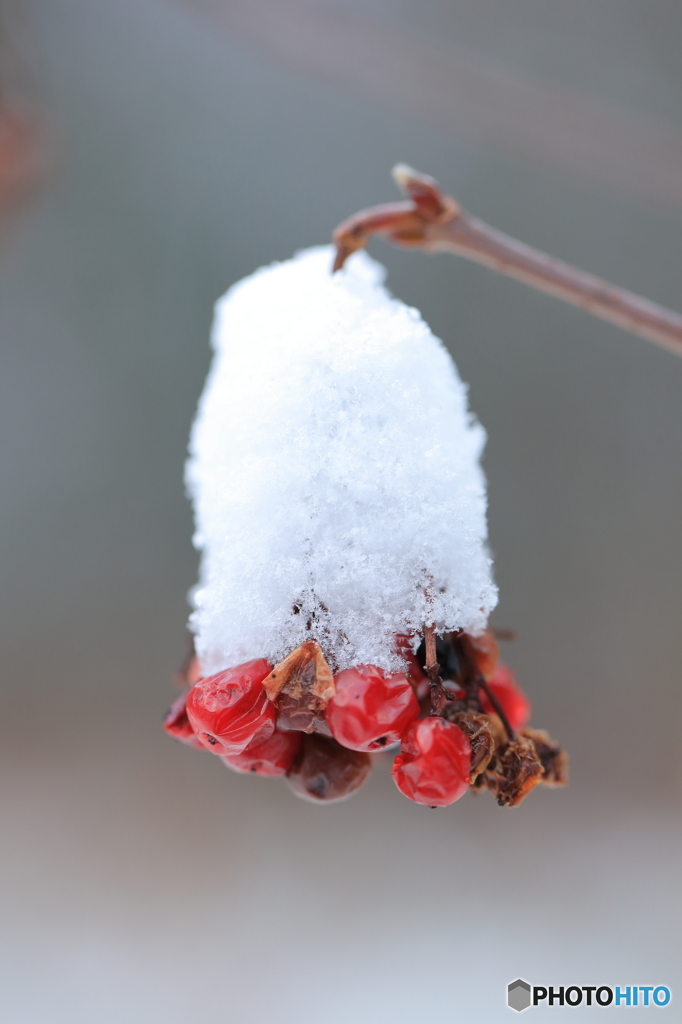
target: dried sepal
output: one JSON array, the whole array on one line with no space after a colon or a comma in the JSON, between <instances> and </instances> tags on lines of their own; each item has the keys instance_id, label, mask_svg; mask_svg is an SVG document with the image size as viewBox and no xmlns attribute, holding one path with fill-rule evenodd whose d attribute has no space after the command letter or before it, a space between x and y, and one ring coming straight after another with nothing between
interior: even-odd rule
<instances>
[{"instance_id":1,"label":"dried sepal","mask_svg":"<svg viewBox=\"0 0 682 1024\"><path fill-rule=\"evenodd\" d=\"M497 755L485 775L486 786L493 792L499 805L512 807L517 806L540 781L543 774L543 768L533 743L530 739L518 735L514 740L510 741Z\"/></svg>"},{"instance_id":2,"label":"dried sepal","mask_svg":"<svg viewBox=\"0 0 682 1024\"><path fill-rule=\"evenodd\" d=\"M478 776L485 771L495 752L495 741L492 724L489 716L466 711L456 711L452 704L444 710L444 717L462 730L469 740L471 747L471 757L470 784L474 784Z\"/></svg>"},{"instance_id":3,"label":"dried sepal","mask_svg":"<svg viewBox=\"0 0 682 1024\"><path fill-rule=\"evenodd\" d=\"M494 713L486 714L489 721L490 727L493 735L496 751L500 751L506 746L509 741L508 735L504 725L498 715Z\"/></svg>"},{"instance_id":4,"label":"dried sepal","mask_svg":"<svg viewBox=\"0 0 682 1024\"><path fill-rule=\"evenodd\" d=\"M330 731L323 717L325 708L335 692L333 675L318 644L311 640L303 643L278 664L264 681L264 686L268 699L274 703L279 712L278 727L284 729L293 729L307 733L318 732L330 736Z\"/></svg>"},{"instance_id":5,"label":"dried sepal","mask_svg":"<svg viewBox=\"0 0 682 1024\"><path fill-rule=\"evenodd\" d=\"M522 731L521 735L532 742L543 768L543 774L540 780L541 784L551 787L566 786L569 780L568 765L568 755L549 735L546 731L527 728Z\"/></svg>"},{"instance_id":6,"label":"dried sepal","mask_svg":"<svg viewBox=\"0 0 682 1024\"><path fill-rule=\"evenodd\" d=\"M282 660L264 680L264 685L268 699L272 701L283 691L287 691L296 696L304 692L310 693L325 706L335 693L333 675L318 644L313 639L304 642Z\"/></svg>"},{"instance_id":7,"label":"dried sepal","mask_svg":"<svg viewBox=\"0 0 682 1024\"><path fill-rule=\"evenodd\" d=\"M517 807L533 788L539 784L555 787L566 785L568 781L568 758L566 752L543 730L525 729L510 742L507 738L502 724L496 715L484 716L488 721L496 748L485 769L480 769L476 776L472 775L472 790L476 792L486 788L494 794L500 806Z\"/></svg>"}]
</instances>

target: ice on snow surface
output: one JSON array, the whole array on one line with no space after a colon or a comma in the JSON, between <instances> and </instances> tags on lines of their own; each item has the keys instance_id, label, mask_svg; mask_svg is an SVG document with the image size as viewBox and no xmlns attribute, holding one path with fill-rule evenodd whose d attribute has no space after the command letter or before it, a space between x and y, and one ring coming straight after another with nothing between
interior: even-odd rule
<instances>
[{"instance_id":1,"label":"ice on snow surface","mask_svg":"<svg viewBox=\"0 0 682 1024\"><path fill-rule=\"evenodd\" d=\"M200 581L194 592L191 625L205 674L263 656L275 663L306 639L316 638L335 672L360 662L399 669L393 638L396 633L420 634L425 622L443 630L482 631L497 600L486 542L486 485L479 461L486 434L468 410L466 390L447 351L416 310L393 298L383 286L384 268L361 251L352 257L343 271L331 276L332 247L317 247L260 270L233 286L217 304L211 342L216 352L192 432L186 478L195 507L197 547L202 551Z\"/></svg>"}]
</instances>

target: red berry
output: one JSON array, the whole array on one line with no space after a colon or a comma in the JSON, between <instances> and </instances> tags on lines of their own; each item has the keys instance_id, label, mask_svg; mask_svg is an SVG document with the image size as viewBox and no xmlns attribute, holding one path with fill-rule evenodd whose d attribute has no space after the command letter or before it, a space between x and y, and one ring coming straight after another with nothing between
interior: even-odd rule
<instances>
[{"instance_id":1,"label":"red berry","mask_svg":"<svg viewBox=\"0 0 682 1024\"><path fill-rule=\"evenodd\" d=\"M253 773L265 776L274 777L285 775L289 770L298 754L302 743L302 734L298 732L285 732L275 731L267 739L252 741L241 753L222 755L221 760L230 768L241 773Z\"/></svg>"},{"instance_id":2,"label":"red berry","mask_svg":"<svg viewBox=\"0 0 682 1024\"><path fill-rule=\"evenodd\" d=\"M174 701L167 713L164 723L164 728L167 733L174 738L189 745L204 750L204 745L196 735L188 718L186 710L186 701L189 691L188 689Z\"/></svg>"},{"instance_id":3,"label":"red berry","mask_svg":"<svg viewBox=\"0 0 682 1024\"><path fill-rule=\"evenodd\" d=\"M518 685L514 675L507 665L500 663L494 673L488 681L488 685L493 694L497 699L513 730L517 731L525 727L531 717L531 704L527 697ZM493 714L494 710L485 692L481 689L480 694L483 709L486 714Z\"/></svg>"},{"instance_id":4,"label":"red berry","mask_svg":"<svg viewBox=\"0 0 682 1024\"><path fill-rule=\"evenodd\" d=\"M239 753L252 741L263 741L274 733L276 714L275 706L268 701L262 683L273 667L264 659L258 659L230 669L198 681L187 696L187 715L195 732L205 747L219 755Z\"/></svg>"},{"instance_id":5,"label":"red berry","mask_svg":"<svg viewBox=\"0 0 682 1024\"><path fill-rule=\"evenodd\" d=\"M437 717L428 717L412 724L403 738L400 752L395 759L392 774L397 786L403 794L413 801L430 806L446 806L456 801L466 792L470 780L471 746L463 731L455 725Z\"/></svg>"},{"instance_id":6,"label":"red berry","mask_svg":"<svg viewBox=\"0 0 682 1024\"><path fill-rule=\"evenodd\" d=\"M340 744L349 749L369 752L378 750L399 742L406 729L419 715L419 706L412 687L405 676L399 673L388 675L375 666L361 665L341 672L334 677L335 694L328 704L324 714L333 736Z\"/></svg>"}]
</instances>

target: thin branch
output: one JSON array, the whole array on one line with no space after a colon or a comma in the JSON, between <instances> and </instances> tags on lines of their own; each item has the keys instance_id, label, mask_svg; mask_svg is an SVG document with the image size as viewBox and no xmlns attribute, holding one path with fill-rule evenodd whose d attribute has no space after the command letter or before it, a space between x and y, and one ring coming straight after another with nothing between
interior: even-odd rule
<instances>
[{"instance_id":1,"label":"thin branch","mask_svg":"<svg viewBox=\"0 0 682 1024\"><path fill-rule=\"evenodd\" d=\"M615 286L526 245L476 219L463 210L455 200L443 193L435 180L404 165L397 165L392 172L396 182L410 198L406 201L383 205L359 212L339 225L333 234L337 250L333 271L341 269L348 256L365 245L371 235L380 235L399 246L423 249L428 252L448 251L480 263L581 308L590 313L682 356L682 316L633 293Z\"/></svg>"},{"instance_id":2,"label":"thin branch","mask_svg":"<svg viewBox=\"0 0 682 1024\"><path fill-rule=\"evenodd\" d=\"M430 716L440 717L442 713L442 708L446 695L442 684L437 654L435 630L435 626L425 626L423 632L425 644L425 669L430 685L430 699L431 703Z\"/></svg>"}]
</instances>

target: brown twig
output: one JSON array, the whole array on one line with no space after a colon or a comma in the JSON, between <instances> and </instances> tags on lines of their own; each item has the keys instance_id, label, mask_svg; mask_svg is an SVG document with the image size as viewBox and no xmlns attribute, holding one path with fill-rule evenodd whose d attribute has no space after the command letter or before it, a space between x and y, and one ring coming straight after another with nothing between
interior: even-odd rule
<instances>
[{"instance_id":1,"label":"brown twig","mask_svg":"<svg viewBox=\"0 0 682 1024\"><path fill-rule=\"evenodd\" d=\"M420 248L428 252L448 251L480 263L563 300L645 339L682 355L682 316L631 292L615 287L600 279L528 246L472 217L451 197L444 194L435 180L401 164L394 168L393 175L399 186L411 198L402 202L383 205L359 212L339 225L333 234L337 250L333 271L340 270L350 254L364 246L371 235L379 234L398 246Z\"/></svg>"},{"instance_id":2,"label":"brown twig","mask_svg":"<svg viewBox=\"0 0 682 1024\"><path fill-rule=\"evenodd\" d=\"M443 704L447 698L441 679L437 655L435 631L435 626L424 626L425 654L425 671L429 680L431 705L430 710L430 716L441 717Z\"/></svg>"}]
</instances>

